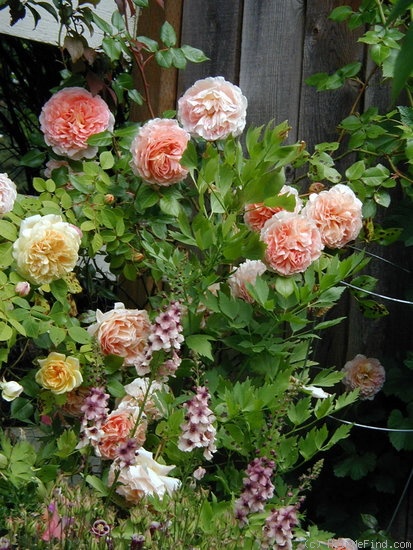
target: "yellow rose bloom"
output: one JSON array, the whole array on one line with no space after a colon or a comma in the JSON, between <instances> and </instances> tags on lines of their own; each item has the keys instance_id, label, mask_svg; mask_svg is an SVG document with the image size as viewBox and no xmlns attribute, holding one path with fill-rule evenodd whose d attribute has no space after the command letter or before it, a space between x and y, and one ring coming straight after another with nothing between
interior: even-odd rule
<instances>
[{"instance_id":1,"label":"yellow rose bloom","mask_svg":"<svg viewBox=\"0 0 413 550\"><path fill-rule=\"evenodd\" d=\"M35 379L38 384L56 394L60 394L72 391L76 387L80 386L83 380L78 359L74 357L67 357L61 353L51 352L46 359L38 359L40 367L36 374Z\"/></svg>"}]
</instances>

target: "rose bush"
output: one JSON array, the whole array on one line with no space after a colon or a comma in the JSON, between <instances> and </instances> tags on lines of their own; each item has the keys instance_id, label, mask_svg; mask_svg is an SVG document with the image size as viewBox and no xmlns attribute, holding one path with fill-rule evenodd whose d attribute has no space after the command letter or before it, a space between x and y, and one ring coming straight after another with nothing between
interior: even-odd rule
<instances>
[{"instance_id":1,"label":"rose bush","mask_svg":"<svg viewBox=\"0 0 413 550\"><path fill-rule=\"evenodd\" d=\"M322 162L317 147L312 154L300 143L285 144L289 123L247 129L243 146L239 140L245 128L247 100L240 89L220 76L197 80L177 102L176 118L153 117L149 121L115 125L115 117L103 99L82 88L65 85L48 100L38 119L48 159L33 182L36 198L14 192L8 175L0 179L9 195L0 222L3 297L0 322L3 413L10 421L37 425L46 444L39 454L27 443L1 438L0 473L10 486L21 488L29 481L35 483L37 497L47 507L45 540L77 540L82 534L92 546L97 541L134 549L139 541L153 548L186 547L212 548L224 540L230 548L283 548L332 539L305 519L305 498L322 469L318 457L350 434L349 424L332 424L329 418L360 398L369 400L383 387L384 371L378 360L361 357L345 365L317 365L312 343L341 320L333 308L348 289L355 286L357 301L366 304L361 282L371 291L373 281L360 273L368 263L364 254L346 246L364 238L362 200L370 190L369 167L357 164L340 175L324 143ZM14 510L1 531L18 541L40 531L39 518L28 510L24 528ZM162 49L149 41L133 42L130 52L177 56L171 29L164 26ZM286 167L306 174L287 182ZM65 484L76 473L82 480L81 488ZM81 511L65 514L61 508L77 509L70 498L82 503ZM104 44L116 44L122 29ZM99 473L91 470L98 457Z\"/></svg>"}]
</instances>

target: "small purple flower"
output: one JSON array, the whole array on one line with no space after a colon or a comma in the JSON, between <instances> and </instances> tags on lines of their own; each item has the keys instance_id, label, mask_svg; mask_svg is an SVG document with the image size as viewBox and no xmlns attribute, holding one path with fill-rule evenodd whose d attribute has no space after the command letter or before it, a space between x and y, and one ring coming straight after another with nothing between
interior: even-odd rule
<instances>
[{"instance_id":1,"label":"small purple flower","mask_svg":"<svg viewBox=\"0 0 413 550\"><path fill-rule=\"evenodd\" d=\"M109 395L104 392L103 388L94 387L90 389L89 395L85 398L84 403L81 408L81 410L84 414L84 419L88 420L102 423L105 419L108 413L107 403L109 399Z\"/></svg>"},{"instance_id":2,"label":"small purple flower","mask_svg":"<svg viewBox=\"0 0 413 550\"><path fill-rule=\"evenodd\" d=\"M125 468L134 464L136 459L136 451L138 448L138 443L136 439L131 438L124 442L119 445L117 451L117 456L120 468Z\"/></svg>"},{"instance_id":3,"label":"small purple flower","mask_svg":"<svg viewBox=\"0 0 413 550\"><path fill-rule=\"evenodd\" d=\"M145 537L141 534L134 534L131 539L130 550L139 550L143 549L145 541Z\"/></svg>"},{"instance_id":4,"label":"small purple flower","mask_svg":"<svg viewBox=\"0 0 413 550\"><path fill-rule=\"evenodd\" d=\"M97 519L93 524L91 531L95 536L99 538L106 537L110 534L111 530L111 528L107 523L106 521L102 519Z\"/></svg>"},{"instance_id":5,"label":"small purple flower","mask_svg":"<svg viewBox=\"0 0 413 550\"><path fill-rule=\"evenodd\" d=\"M235 504L235 516L241 524L247 524L247 517L250 513L259 512L264 509L264 503L272 497L274 493L274 486L271 481L274 471L275 463L264 456L253 460L248 466L246 471L247 477L243 478L244 490Z\"/></svg>"}]
</instances>

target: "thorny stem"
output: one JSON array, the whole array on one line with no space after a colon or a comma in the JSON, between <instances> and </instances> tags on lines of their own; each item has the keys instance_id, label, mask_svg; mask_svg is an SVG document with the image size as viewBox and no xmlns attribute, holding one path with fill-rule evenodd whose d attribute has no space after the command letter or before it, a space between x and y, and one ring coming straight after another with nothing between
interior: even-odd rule
<instances>
[{"instance_id":1,"label":"thorny stem","mask_svg":"<svg viewBox=\"0 0 413 550\"><path fill-rule=\"evenodd\" d=\"M143 84L146 103L152 120L155 116L151 103L149 92L149 84L146 77L144 69L145 68L145 64L139 51L138 52L132 44L131 47L131 51L135 61L137 67L141 76Z\"/></svg>"}]
</instances>

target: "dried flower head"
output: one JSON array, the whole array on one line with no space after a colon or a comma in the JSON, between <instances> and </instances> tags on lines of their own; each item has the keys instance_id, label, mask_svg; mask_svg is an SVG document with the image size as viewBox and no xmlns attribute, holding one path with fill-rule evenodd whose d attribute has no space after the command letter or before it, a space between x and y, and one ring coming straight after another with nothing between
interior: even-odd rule
<instances>
[{"instance_id":1,"label":"dried flower head","mask_svg":"<svg viewBox=\"0 0 413 550\"><path fill-rule=\"evenodd\" d=\"M368 358L361 354L357 354L352 360L347 362L342 369L345 374L343 382L347 389L352 390L359 389L360 393L359 394L361 399L372 400L377 393L381 390L385 380L385 370L377 358Z\"/></svg>"}]
</instances>

